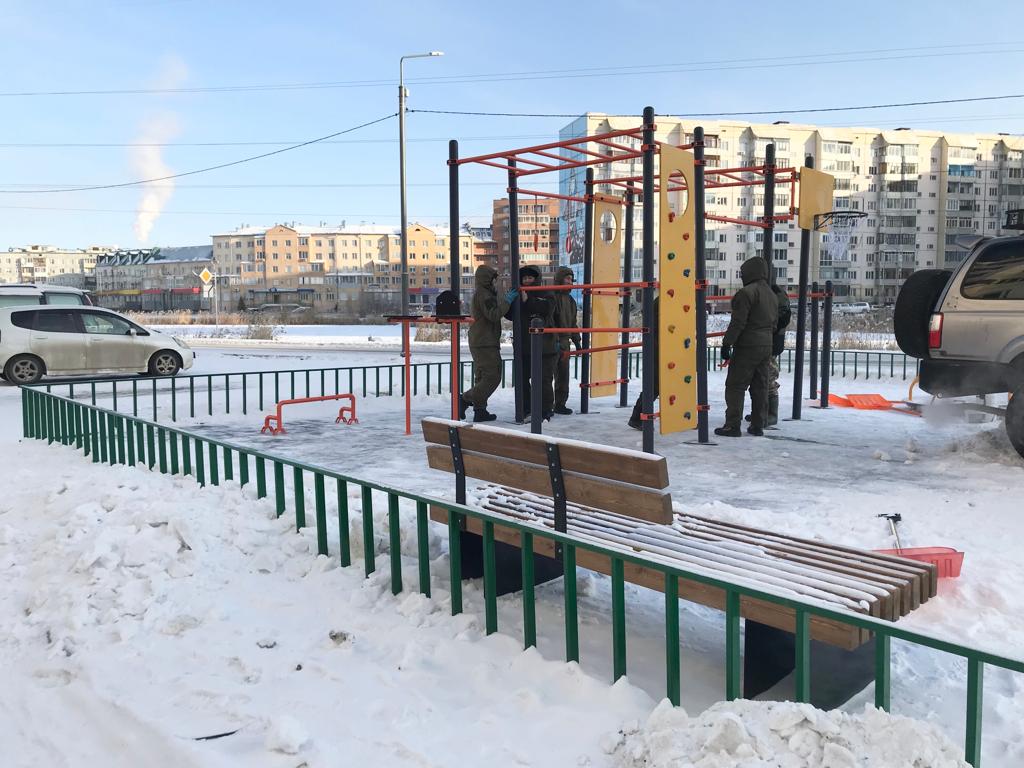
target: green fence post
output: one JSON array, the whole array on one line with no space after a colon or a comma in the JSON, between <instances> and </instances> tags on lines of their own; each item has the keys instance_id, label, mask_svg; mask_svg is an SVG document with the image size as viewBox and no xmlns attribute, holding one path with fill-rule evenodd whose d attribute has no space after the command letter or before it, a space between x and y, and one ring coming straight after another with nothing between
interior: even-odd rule
<instances>
[{"instance_id":1,"label":"green fence post","mask_svg":"<svg viewBox=\"0 0 1024 768\"><path fill-rule=\"evenodd\" d=\"M351 565L351 559L349 509L347 486L347 481L337 477L336 482L336 490L338 517L340 564L343 568Z\"/></svg>"},{"instance_id":2,"label":"green fence post","mask_svg":"<svg viewBox=\"0 0 1024 768\"><path fill-rule=\"evenodd\" d=\"M219 485L219 472L217 446L215 442L208 442L208 453L209 475L211 484L215 486Z\"/></svg>"},{"instance_id":3,"label":"green fence post","mask_svg":"<svg viewBox=\"0 0 1024 768\"><path fill-rule=\"evenodd\" d=\"M114 413L106 413L107 439L107 455L108 463L112 465L117 464L117 437L115 427Z\"/></svg>"},{"instance_id":4,"label":"green fence post","mask_svg":"<svg viewBox=\"0 0 1024 768\"><path fill-rule=\"evenodd\" d=\"M159 471L163 474L167 474L167 469L166 438L165 429L160 428L157 430L158 444L159 466Z\"/></svg>"},{"instance_id":5,"label":"green fence post","mask_svg":"<svg viewBox=\"0 0 1024 768\"><path fill-rule=\"evenodd\" d=\"M571 544L563 543L564 591L565 633L566 662L579 661L577 586L576 559L576 547Z\"/></svg>"},{"instance_id":6,"label":"green fence post","mask_svg":"<svg viewBox=\"0 0 1024 768\"><path fill-rule=\"evenodd\" d=\"M190 443L190 439L183 434L181 439L182 445L182 459L183 475L187 476L192 474L191 450Z\"/></svg>"},{"instance_id":7,"label":"green fence post","mask_svg":"<svg viewBox=\"0 0 1024 768\"><path fill-rule=\"evenodd\" d=\"M189 378L189 406L190 418L195 418L195 378L191 376Z\"/></svg>"},{"instance_id":8,"label":"green fence post","mask_svg":"<svg viewBox=\"0 0 1024 768\"><path fill-rule=\"evenodd\" d=\"M170 470L172 475L179 475L179 462L178 436L175 431L169 431L170 455Z\"/></svg>"},{"instance_id":9,"label":"green fence post","mask_svg":"<svg viewBox=\"0 0 1024 768\"><path fill-rule=\"evenodd\" d=\"M171 389L171 418L172 422L176 422L177 411L176 402L176 380L172 377L170 381Z\"/></svg>"},{"instance_id":10,"label":"green fence post","mask_svg":"<svg viewBox=\"0 0 1024 768\"><path fill-rule=\"evenodd\" d=\"M77 449L81 450L87 446L87 442L85 438L85 428L83 423L83 419L85 412L85 407L78 403L73 403L73 427L75 431L75 445Z\"/></svg>"},{"instance_id":11,"label":"green fence post","mask_svg":"<svg viewBox=\"0 0 1024 768\"><path fill-rule=\"evenodd\" d=\"M100 463L107 463L109 459L109 445L106 414L98 411L97 416L99 432L99 447Z\"/></svg>"},{"instance_id":12,"label":"green fence post","mask_svg":"<svg viewBox=\"0 0 1024 768\"><path fill-rule=\"evenodd\" d=\"M326 507L324 477L323 473L315 472L314 477L315 505L317 544L317 551L319 555L328 555L327 527L326 518Z\"/></svg>"},{"instance_id":13,"label":"green fence post","mask_svg":"<svg viewBox=\"0 0 1024 768\"><path fill-rule=\"evenodd\" d=\"M132 379L132 386L133 416L138 417L138 387L137 380ZM94 391L93 396L94 398Z\"/></svg>"},{"instance_id":14,"label":"green fence post","mask_svg":"<svg viewBox=\"0 0 1024 768\"><path fill-rule=\"evenodd\" d=\"M284 467L282 463L278 461L274 461L274 475L275 489L276 511L278 518L284 513L285 509Z\"/></svg>"},{"instance_id":15,"label":"green fence post","mask_svg":"<svg viewBox=\"0 0 1024 768\"><path fill-rule=\"evenodd\" d=\"M374 536L372 506L372 489L366 486L361 486L361 507L364 559L365 573L367 577L375 571L374 548Z\"/></svg>"},{"instance_id":16,"label":"green fence post","mask_svg":"<svg viewBox=\"0 0 1024 768\"><path fill-rule=\"evenodd\" d=\"M732 590L727 590L726 597L726 701L732 701L742 696L741 673L740 620L740 594Z\"/></svg>"},{"instance_id":17,"label":"green fence post","mask_svg":"<svg viewBox=\"0 0 1024 768\"><path fill-rule=\"evenodd\" d=\"M461 557L461 514L449 509L448 516L449 558L451 601L451 612L453 616L462 613L462 580Z\"/></svg>"},{"instance_id":18,"label":"green fence post","mask_svg":"<svg viewBox=\"0 0 1024 768\"><path fill-rule=\"evenodd\" d=\"M233 455L231 450L226 444L223 448L223 453L224 475L225 480L234 480Z\"/></svg>"},{"instance_id":19,"label":"green fence post","mask_svg":"<svg viewBox=\"0 0 1024 768\"><path fill-rule=\"evenodd\" d=\"M128 466L135 466L136 462L135 437L136 424L130 419L126 419L126 433L125 437L127 460Z\"/></svg>"},{"instance_id":20,"label":"green fence post","mask_svg":"<svg viewBox=\"0 0 1024 768\"><path fill-rule=\"evenodd\" d=\"M137 427L136 432L136 450L139 462L144 464L146 453L145 454L144 431L143 424L139 423Z\"/></svg>"},{"instance_id":21,"label":"green fence post","mask_svg":"<svg viewBox=\"0 0 1024 768\"><path fill-rule=\"evenodd\" d=\"M213 416L213 380L212 376L207 376L207 391L208 411L208 415Z\"/></svg>"},{"instance_id":22,"label":"green fence post","mask_svg":"<svg viewBox=\"0 0 1024 768\"><path fill-rule=\"evenodd\" d=\"M156 461L155 430L153 425L147 423L146 428L147 454L146 453L147 462L147 466L152 470L155 465Z\"/></svg>"},{"instance_id":23,"label":"green fence post","mask_svg":"<svg viewBox=\"0 0 1024 768\"><path fill-rule=\"evenodd\" d=\"M151 380L152 382L152 419L154 422L158 420L157 399L157 381L155 378Z\"/></svg>"},{"instance_id":24,"label":"green fence post","mask_svg":"<svg viewBox=\"0 0 1024 768\"><path fill-rule=\"evenodd\" d=\"M534 572L534 552L533 533L525 531L520 531L521 556L523 616L524 632L524 648L536 647L535 577Z\"/></svg>"},{"instance_id":25,"label":"green fence post","mask_svg":"<svg viewBox=\"0 0 1024 768\"><path fill-rule=\"evenodd\" d=\"M230 374L225 374L225 410L226 414L230 414Z\"/></svg>"},{"instance_id":26,"label":"green fence post","mask_svg":"<svg viewBox=\"0 0 1024 768\"><path fill-rule=\"evenodd\" d=\"M206 485L204 452L202 442L199 438L194 438L196 478L201 487Z\"/></svg>"},{"instance_id":27,"label":"green fence post","mask_svg":"<svg viewBox=\"0 0 1024 768\"><path fill-rule=\"evenodd\" d=\"M29 417L29 401L30 395L28 390L22 388L21 395L22 416L23 424L23 437L27 439L31 436L30 432Z\"/></svg>"},{"instance_id":28,"label":"green fence post","mask_svg":"<svg viewBox=\"0 0 1024 768\"><path fill-rule=\"evenodd\" d=\"M119 414L114 417L115 421L116 443L117 463L121 464L125 464L125 448L124 417Z\"/></svg>"},{"instance_id":29,"label":"green fence post","mask_svg":"<svg viewBox=\"0 0 1024 768\"><path fill-rule=\"evenodd\" d=\"M247 415L247 374L243 372L242 375L242 411L243 415Z\"/></svg>"},{"instance_id":30,"label":"green fence post","mask_svg":"<svg viewBox=\"0 0 1024 768\"><path fill-rule=\"evenodd\" d=\"M427 597L431 596L430 583L429 552L428 519L428 510L426 502L417 501L417 550L419 581L420 592Z\"/></svg>"},{"instance_id":31,"label":"green fence post","mask_svg":"<svg viewBox=\"0 0 1024 768\"><path fill-rule=\"evenodd\" d=\"M971 765L977 768L981 765L983 693L984 664L979 660L974 658L968 658L966 730L965 747L965 760Z\"/></svg>"},{"instance_id":32,"label":"green fence post","mask_svg":"<svg viewBox=\"0 0 1024 768\"><path fill-rule=\"evenodd\" d=\"M240 486L243 487L247 485L249 481L249 454L245 452L239 452L239 478Z\"/></svg>"},{"instance_id":33,"label":"green fence post","mask_svg":"<svg viewBox=\"0 0 1024 768\"><path fill-rule=\"evenodd\" d=\"M112 410L117 411L118 406L117 389L117 382L115 381L111 383L112 385Z\"/></svg>"},{"instance_id":34,"label":"green fence post","mask_svg":"<svg viewBox=\"0 0 1024 768\"><path fill-rule=\"evenodd\" d=\"M891 636L881 633L876 633L875 638L875 707L890 712L891 702Z\"/></svg>"},{"instance_id":35,"label":"green fence post","mask_svg":"<svg viewBox=\"0 0 1024 768\"><path fill-rule=\"evenodd\" d=\"M673 574L665 573L665 600L666 696L674 706L679 706L681 694L680 675L680 642L679 617L678 577Z\"/></svg>"},{"instance_id":36,"label":"green fence post","mask_svg":"<svg viewBox=\"0 0 1024 768\"><path fill-rule=\"evenodd\" d=\"M301 467L295 466L293 469L293 493L296 530L299 531L306 527L305 510L305 504L303 474Z\"/></svg>"},{"instance_id":37,"label":"green fence post","mask_svg":"<svg viewBox=\"0 0 1024 768\"><path fill-rule=\"evenodd\" d=\"M811 677L810 654L810 633L809 616L805 608L796 608L795 618L795 698L798 703L810 703L810 683Z\"/></svg>"},{"instance_id":38,"label":"green fence post","mask_svg":"<svg viewBox=\"0 0 1024 768\"><path fill-rule=\"evenodd\" d=\"M485 605L485 630L488 635L497 632L497 610L496 575L494 525L492 521L486 519L483 524L483 581Z\"/></svg>"},{"instance_id":39,"label":"green fence post","mask_svg":"<svg viewBox=\"0 0 1024 768\"><path fill-rule=\"evenodd\" d=\"M262 411L264 407L264 395L263 372L260 372L258 376L258 408Z\"/></svg>"},{"instance_id":40,"label":"green fence post","mask_svg":"<svg viewBox=\"0 0 1024 768\"><path fill-rule=\"evenodd\" d=\"M401 565L401 549L399 507L399 499L397 495L389 492L388 502L389 555L391 576L391 590L394 595L400 594L403 589Z\"/></svg>"},{"instance_id":41,"label":"green fence post","mask_svg":"<svg viewBox=\"0 0 1024 768\"><path fill-rule=\"evenodd\" d=\"M98 412L91 407L89 413L91 438L92 446L92 459L95 464L101 461L100 449L101 443L101 437L99 431L99 426L100 420L98 417Z\"/></svg>"},{"instance_id":42,"label":"green fence post","mask_svg":"<svg viewBox=\"0 0 1024 768\"><path fill-rule=\"evenodd\" d=\"M265 461L264 456L257 456L255 460L255 466L257 490L257 499L264 499L267 495L266 484Z\"/></svg>"},{"instance_id":43,"label":"green fence post","mask_svg":"<svg viewBox=\"0 0 1024 768\"><path fill-rule=\"evenodd\" d=\"M624 562L618 558L611 558L612 597L613 649L613 682L626 675L627 662L624 582Z\"/></svg>"}]
</instances>

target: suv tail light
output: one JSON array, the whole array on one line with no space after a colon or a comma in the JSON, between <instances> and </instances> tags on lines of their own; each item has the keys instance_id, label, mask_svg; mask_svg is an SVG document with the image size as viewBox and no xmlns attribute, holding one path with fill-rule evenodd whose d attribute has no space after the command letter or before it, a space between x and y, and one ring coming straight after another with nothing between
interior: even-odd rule
<instances>
[{"instance_id":1,"label":"suv tail light","mask_svg":"<svg viewBox=\"0 0 1024 768\"><path fill-rule=\"evenodd\" d=\"M930 316L928 339L928 348L932 350L941 348L942 342L943 313L935 313Z\"/></svg>"}]
</instances>

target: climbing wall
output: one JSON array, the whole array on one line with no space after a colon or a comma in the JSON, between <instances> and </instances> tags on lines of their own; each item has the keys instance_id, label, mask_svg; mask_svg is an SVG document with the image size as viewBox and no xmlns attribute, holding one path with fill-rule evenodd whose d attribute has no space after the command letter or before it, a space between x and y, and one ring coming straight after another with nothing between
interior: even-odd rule
<instances>
[{"instance_id":1,"label":"climbing wall","mask_svg":"<svg viewBox=\"0 0 1024 768\"><path fill-rule=\"evenodd\" d=\"M592 282L596 284L615 283L621 282L622 203L613 198L595 199L593 210L594 231ZM590 381L600 385L590 388L590 398L614 395L617 391L615 381L618 377L618 352L614 350L595 353L591 356ZM613 289L592 294L592 328L618 328L621 322L617 292ZM619 333L597 333L591 335L590 348L596 348L617 345L621 339Z\"/></svg>"},{"instance_id":2,"label":"climbing wall","mask_svg":"<svg viewBox=\"0 0 1024 768\"><path fill-rule=\"evenodd\" d=\"M696 340L696 261L695 220L691 198L694 193L694 161L692 153L662 144L660 152L659 209L659 315L658 334L660 413L660 433L664 435L697 428ZM682 210L673 210L670 201L681 201ZM686 191L681 194L673 191L684 187Z\"/></svg>"}]
</instances>

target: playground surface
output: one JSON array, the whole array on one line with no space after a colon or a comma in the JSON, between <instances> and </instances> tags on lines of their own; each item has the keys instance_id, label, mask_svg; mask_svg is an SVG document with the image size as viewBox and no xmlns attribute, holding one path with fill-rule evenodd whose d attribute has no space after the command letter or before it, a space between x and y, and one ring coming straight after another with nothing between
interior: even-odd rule
<instances>
[{"instance_id":1,"label":"playground surface","mask_svg":"<svg viewBox=\"0 0 1024 768\"><path fill-rule=\"evenodd\" d=\"M0 653L9 672L0 697L6 740L30 733L32 719L73 721L80 730L44 746L59 755L78 737L80 749L135 743L171 765L323 765L340 754L366 765L445 765L483 759L494 765L639 765L644 745L667 740L684 756L686 724L661 711L642 729L663 690L661 596L628 585L629 678L612 687L607 578L581 575L581 666L560 663L560 582L538 587L538 650L522 653L517 639L521 612L516 596L501 598L498 636L483 637L481 591L467 588L465 616L447 616L442 581L432 599L387 593L385 583L316 558L311 531L299 536L267 514L271 506L231 487L199 489L188 479L146 475L141 469L97 467L65 448L21 444L10 428L0 438L0 452L13 482L0 506L0 570L5 574L6 596L0 603ZM888 525L876 515L900 512L903 546L952 546L967 553L961 578L940 582L939 596L903 620L908 626L1014 656L1022 645L1019 542L1024 531L1017 492L1024 470L999 424L946 423L897 413L805 408L803 422L784 422L766 439L746 437L698 447L686 433L655 441L668 460L673 500L679 510L864 548L892 548ZM336 405L296 406L283 436L259 435L264 413L199 418L192 424L212 436L453 499L452 477L427 470L421 434L404 437L401 400L359 397L357 425L335 425ZM947 657L893 643L893 713L931 722L961 744L965 670ZM683 708L728 738L730 710L699 714L721 695L721 614L688 604L683 612ZM986 675L985 766L1015 766L1024 762L1024 698L1018 677L992 670ZM399 362L395 352L202 349L196 373ZM625 426L626 414L610 398L593 401L591 415L556 418L544 432L636 450L641 436ZM834 380L835 394L877 393L896 399L906 395L905 382ZM744 711L734 704L751 733L793 715L792 705ZM446 397L415 397L412 418L447 415ZM0 413L8 425L20 424L16 390L2 387ZM709 376L713 426L722 418L722 373ZM907 743L922 725L885 722L892 743ZM499 389L492 408L511 430L511 392ZM899 765L891 754L858 742L870 765ZM189 739L240 728L239 734L206 743ZM847 712L860 712L871 691L847 704ZM929 766L960 765L936 751ZM787 404L791 376L782 375L783 404ZM439 534L433 535L436 557L445 558Z\"/></svg>"}]
</instances>

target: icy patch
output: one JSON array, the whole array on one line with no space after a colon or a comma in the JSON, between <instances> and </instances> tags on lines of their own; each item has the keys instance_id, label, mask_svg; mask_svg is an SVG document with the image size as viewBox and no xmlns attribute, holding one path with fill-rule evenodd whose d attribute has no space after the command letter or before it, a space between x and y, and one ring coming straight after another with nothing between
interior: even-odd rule
<instances>
[{"instance_id":1,"label":"icy patch","mask_svg":"<svg viewBox=\"0 0 1024 768\"><path fill-rule=\"evenodd\" d=\"M958 749L935 726L868 707L861 714L819 711L804 703L742 701L717 704L693 718L663 700L640 729L631 724L602 740L602 746L612 754L616 768L665 768L690 765L711 768L751 768L770 765L782 768L856 768L860 766L905 766L909 768L968 768Z\"/></svg>"}]
</instances>

